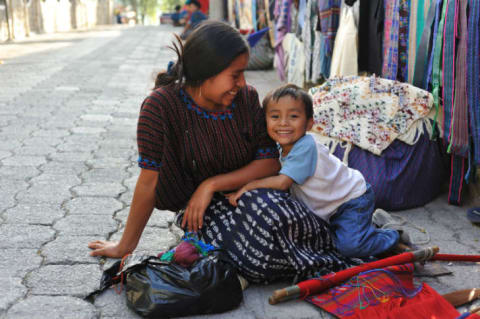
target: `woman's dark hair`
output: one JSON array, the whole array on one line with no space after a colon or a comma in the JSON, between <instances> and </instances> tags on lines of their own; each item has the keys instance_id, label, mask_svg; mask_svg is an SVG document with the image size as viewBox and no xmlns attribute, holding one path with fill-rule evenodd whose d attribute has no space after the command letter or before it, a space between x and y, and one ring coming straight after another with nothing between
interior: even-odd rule
<instances>
[{"instance_id":1,"label":"woman's dark hair","mask_svg":"<svg viewBox=\"0 0 480 319\"><path fill-rule=\"evenodd\" d=\"M285 96L289 96L296 100L301 100L304 106L307 119L313 118L313 104L312 99L309 94L299 87L293 84L286 84L268 93L263 100L262 103L263 108L266 113L268 104L272 101L278 102L279 99Z\"/></svg>"},{"instance_id":2,"label":"woman's dark hair","mask_svg":"<svg viewBox=\"0 0 480 319\"><path fill-rule=\"evenodd\" d=\"M177 41L172 42L171 48L177 53L177 60L167 71L161 72L157 75L155 83L155 89L159 87L175 84L180 87L184 84L194 87L200 86L205 80L214 76L220 73L230 65L232 61L240 55L249 52L248 44L237 30L224 22L212 21L205 21L200 24L187 38L184 45L179 37L175 35Z\"/></svg>"}]
</instances>

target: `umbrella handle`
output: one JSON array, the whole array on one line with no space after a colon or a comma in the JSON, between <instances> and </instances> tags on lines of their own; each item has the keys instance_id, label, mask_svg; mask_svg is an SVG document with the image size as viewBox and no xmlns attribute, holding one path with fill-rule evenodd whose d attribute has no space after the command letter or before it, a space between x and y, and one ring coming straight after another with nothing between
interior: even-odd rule
<instances>
[{"instance_id":1,"label":"umbrella handle","mask_svg":"<svg viewBox=\"0 0 480 319\"><path fill-rule=\"evenodd\" d=\"M287 301L293 299L297 299L300 297L301 291L300 287L296 285L292 285L294 286L287 287L282 289L276 290L273 292L272 296L269 297L269 304L274 305L281 302Z\"/></svg>"}]
</instances>

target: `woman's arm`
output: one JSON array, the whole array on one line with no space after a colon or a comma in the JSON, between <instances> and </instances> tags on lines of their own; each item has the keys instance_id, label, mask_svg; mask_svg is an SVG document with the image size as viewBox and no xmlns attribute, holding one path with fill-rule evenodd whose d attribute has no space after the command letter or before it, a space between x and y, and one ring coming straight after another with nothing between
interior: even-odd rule
<instances>
[{"instance_id":1,"label":"woman's arm","mask_svg":"<svg viewBox=\"0 0 480 319\"><path fill-rule=\"evenodd\" d=\"M228 191L235 190L254 180L259 179L277 174L280 169L280 164L277 159L262 159L260 160L255 160L243 167L234 171L224 174L217 175L207 179L198 186L195 192L192 196L186 208L183 218L182 227L188 226L189 231L196 231L202 227L204 213L212 198L214 193L220 191Z\"/></svg>"},{"instance_id":2,"label":"woman's arm","mask_svg":"<svg viewBox=\"0 0 480 319\"><path fill-rule=\"evenodd\" d=\"M137 181L125 229L119 242L101 241L94 241L89 243L88 247L94 249L90 254L93 256L104 256L108 257L119 258L133 251L137 246L143 231L150 217L155 205L155 189L159 172L142 168L139 177Z\"/></svg>"}]
</instances>

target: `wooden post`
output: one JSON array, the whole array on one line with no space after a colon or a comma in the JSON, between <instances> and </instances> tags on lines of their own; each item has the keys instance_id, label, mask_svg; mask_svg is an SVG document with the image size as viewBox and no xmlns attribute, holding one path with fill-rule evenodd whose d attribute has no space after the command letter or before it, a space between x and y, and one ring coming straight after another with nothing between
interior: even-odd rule
<instances>
[{"instance_id":1,"label":"wooden post","mask_svg":"<svg viewBox=\"0 0 480 319\"><path fill-rule=\"evenodd\" d=\"M28 1L30 0L25 0L23 1L24 15L24 22L25 32L25 36L28 37L30 36L30 25L29 20L28 5Z\"/></svg>"},{"instance_id":2,"label":"wooden post","mask_svg":"<svg viewBox=\"0 0 480 319\"><path fill-rule=\"evenodd\" d=\"M10 41L14 39L14 36L12 35L12 31L10 27L10 19L9 6L9 2L8 0L4 0L5 6L5 12L7 24L7 41Z\"/></svg>"}]
</instances>

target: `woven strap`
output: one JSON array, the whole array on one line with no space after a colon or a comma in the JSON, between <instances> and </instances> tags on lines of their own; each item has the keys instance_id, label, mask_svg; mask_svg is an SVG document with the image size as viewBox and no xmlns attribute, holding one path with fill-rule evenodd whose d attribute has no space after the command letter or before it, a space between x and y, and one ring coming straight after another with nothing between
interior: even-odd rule
<instances>
[{"instance_id":1,"label":"woven strap","mask_svg":"<svg viewBox=\"0 0 480 319\"><path fill-rule=\"evenodd\" d=\"M449 190L448 199L448 203L456 205L460 205L461 201L461 196L463 184L465 173L465 163L466 159L460 156L457 156L453 154L451 156L451 172Z\"/></svg>"},{"instance_id":2,"label":"woven strap","mask_svg":"<svg viewBox=\"0 0 480 319\"><path fill-rule=\"evenodd\" d=\"M480 4L479 0L469 0L468 36L467 55L467 90L470 113L470 134L473 144L472 151L473 163L480 166L480 109L477 107L480 96L480 84L479 77L480 71L479 56L480 52L479 47L479 28L478 28L480 20Z\"/></svg>"},{"instance_id":3,"label":"woven strap","mask_svg":"<svg viewBox=\"0 0 480 319\"><path fill-rule=\"evenodd\" d=\"M450 132L450 142L447 150L448 152L452 151L457 155L467 157L469 145L468 128L468 113L466 76L467 72L467 27L467 1L461 1L457 0L457 5L458 19L456 37L458 39L458 45L456 55L456 65L455 90L454 103L452 113L452 119Z\"/></svg>"},{"instance_id":4,"label":"woven strap","mask_svg":"<svg viewBox=\"0 0 480 319\"><path fill-rule=\"evenodd\" d=\"M454 98L455 60L456 42L457 20L457 11L456 0L448 0L447 5L443 37L443 75L442 88L444 119L444 140L449 144L451 137L451 125L453 114Z\"/></svg>"}]
</instances>

